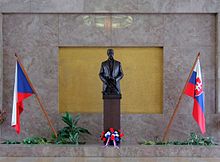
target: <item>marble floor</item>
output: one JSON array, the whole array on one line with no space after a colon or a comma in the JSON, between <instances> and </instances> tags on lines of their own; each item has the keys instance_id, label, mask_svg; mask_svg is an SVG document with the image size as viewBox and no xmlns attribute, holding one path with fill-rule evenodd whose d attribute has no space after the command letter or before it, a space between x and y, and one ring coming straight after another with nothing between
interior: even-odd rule
<instances>
[{"instance_id":1,"label":"marble floor","mask_svg":"<svg viewBox=\"0 0 220 162\"><path fill-rule=\"evenodd\" d=\"M220 160L220 158L199 158L173 157L156 157L138 158L134 158L128 157L124 158L110 158L92 157L0 157L0 162L144 162L142 161L147 162L219 162Z\"/></svg>"}]
</instances>

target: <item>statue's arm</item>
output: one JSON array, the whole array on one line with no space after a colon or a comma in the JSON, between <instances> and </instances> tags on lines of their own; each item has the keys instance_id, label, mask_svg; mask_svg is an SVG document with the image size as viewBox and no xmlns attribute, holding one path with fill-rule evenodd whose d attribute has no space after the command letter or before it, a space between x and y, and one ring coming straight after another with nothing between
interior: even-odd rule
<instances>
[{"instance_id":1,"label":"statue's arm","mask_svg":"<svg viewBox=\"0 0 220 162\"><path fill-rule=\"evenodd\" d=\"M99 74L99 76L102 81L102 82L107 83L106 79L104 75L104 70L103 63L102 63Z\"/></svg>"},{"instance_id":2,"label":"statue's arm","mask_svg":"<svg viewBox=\"0 0 220 162\"><path fill-rule=\"evenodd\" d=\"M119 67L119 72L117 77L116 78L116 82L117 82L122 79L124 75L123 72L122 67L120 62Z\"/></svg>"}]
</instances>

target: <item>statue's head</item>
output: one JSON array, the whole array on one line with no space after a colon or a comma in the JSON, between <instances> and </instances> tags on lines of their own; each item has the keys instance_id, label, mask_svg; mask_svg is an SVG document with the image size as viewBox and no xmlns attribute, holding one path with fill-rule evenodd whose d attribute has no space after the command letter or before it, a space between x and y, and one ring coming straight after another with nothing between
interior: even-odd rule
<instances>
[{"instance_id":1,"label":"statue's head","mask_svg":"<svg viewBox=\"0 0 220 162\"><path fill-rule=\"evenodd\" d=\"M109 58L109 59L113 59L114 54L114 50L113 49L109 49L107 50L107 54Z\"/></svg>"}]
</instances>

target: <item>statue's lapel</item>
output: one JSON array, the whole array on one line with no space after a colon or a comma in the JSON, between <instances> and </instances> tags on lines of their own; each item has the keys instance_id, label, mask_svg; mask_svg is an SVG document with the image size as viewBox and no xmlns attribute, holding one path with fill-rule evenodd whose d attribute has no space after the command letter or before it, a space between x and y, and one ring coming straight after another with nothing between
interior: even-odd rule
<instances>
[{"instance_id":1,"label":"statue's lapel","mask_svg":"<svg viewBox=\"0 0 220 162\"><path fill-rule=\"evenodd\" d=\"M110 75L110 66L109 68L110 65L109 60L106 62L107 74Z\"/></svg>"},{"instance_id":2,"label":"statue's lapel","mask_svg":"<svg viewBox=\"0 0 220 162\"><path fill-rule=\"evenodd\" d=\"M114 78L115 70L115 60L113 60L113 68L112 75Z\"/></svg>"}]
</instances>

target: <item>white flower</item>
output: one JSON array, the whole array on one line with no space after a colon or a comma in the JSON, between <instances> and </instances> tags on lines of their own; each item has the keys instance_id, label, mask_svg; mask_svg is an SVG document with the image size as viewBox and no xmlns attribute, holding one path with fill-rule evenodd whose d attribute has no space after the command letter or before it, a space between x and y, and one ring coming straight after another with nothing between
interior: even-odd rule
<instances>
[{"instance_id":1,"label":"white flower","mask_svg":"<svg viewBox=\"0 0 220 162\"><path fill-rule=\"evenodd\" d=\"M112 135L111 134L109 131L105 133L105 137Z\"/></svg>"}]
</instances>

